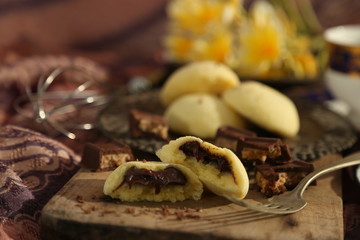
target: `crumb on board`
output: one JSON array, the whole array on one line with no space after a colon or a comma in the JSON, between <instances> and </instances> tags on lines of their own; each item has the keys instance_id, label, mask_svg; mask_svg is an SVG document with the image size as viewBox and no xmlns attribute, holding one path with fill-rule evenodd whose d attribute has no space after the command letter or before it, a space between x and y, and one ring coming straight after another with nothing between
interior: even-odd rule
<instances>
[{"instance_id":1,"label":"crumb on board","mask_svg":"<svg viewBox=\"0 0 360 240\"><path fill-rule=\"evenodd\" d=\"M93 211L91 209L85 208L83 204L76 204L75 206L79 207L83 212L85 214L89 214Z\"/></svg>"},{"instance_id":2,"label":"crumb on board","mask_svg":"<svg viewBox=\"0 0 360 240\"><path fill-rule=\"evenodd\" d=\"M84 203L83 197L79 195L76 196L76 201L79 203Z\"/></svg>"},{"instance_id":3,"label":"crumb on board","mask_svg":"<svg viewBox=\"0 0 360 240\"><path fill-rule=\"evenodd\" d=\"M101 211L99 214L100 217L104 217L105 215L112 214L116 214L116 211L114 210L103 210L105 211Z\"/></svg>"}]
</instances>

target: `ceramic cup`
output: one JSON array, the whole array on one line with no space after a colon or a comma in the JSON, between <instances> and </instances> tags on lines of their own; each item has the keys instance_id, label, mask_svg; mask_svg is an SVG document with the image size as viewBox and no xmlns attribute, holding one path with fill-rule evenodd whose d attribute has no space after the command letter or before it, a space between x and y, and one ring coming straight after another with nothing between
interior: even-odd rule
<instances>
[{"instance_id":1,"label":"ceramic cup","mask_svg":"<svg viewBox=\"0 0 360 240\"><path fill-rule=\"evenodd\" d=\"M355 126L356 128L360 130L360 24L358 25L348 25L333 27L324 31L324 38L327 43L329 52L329 60L327 69L325 72L325 80L328 87L335 97L348 104L350 108L349 118Z\"/></svg>"}]
</instances>

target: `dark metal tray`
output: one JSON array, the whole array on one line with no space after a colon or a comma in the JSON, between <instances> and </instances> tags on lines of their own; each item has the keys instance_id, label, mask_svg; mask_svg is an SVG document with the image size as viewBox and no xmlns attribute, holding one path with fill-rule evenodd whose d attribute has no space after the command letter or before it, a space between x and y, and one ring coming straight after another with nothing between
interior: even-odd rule
<instances>
[{"instance_id":1,"label":"dark metal tray","mask_svg":"<svg viewBox=\"0 0 360 240\"><path fill-rule=\"evenodd\" d=\"M356 142L357 138L354 128L347 119L331 111L322 105L301 100L298 101L294 100L300 115L300 129L299 133L296 137L282 139L289 145L294 158L309 161L313 160L328 154L340 152L349 148ZM105 134L114 139L123 141L132 147L152 154L167 142L154 139L131 138L129 134L128 113L131 108L136 108L141 110L158 114L162 114L165 110L159 99L159 90L152 90L138 94L123 96L118 98L112 102L103 110L99 116L98 123L100 128ZM267 132L260 130L258 136L269 136ZM173 139L178 136L172 135Z\"/></svg>"}]
</instances>

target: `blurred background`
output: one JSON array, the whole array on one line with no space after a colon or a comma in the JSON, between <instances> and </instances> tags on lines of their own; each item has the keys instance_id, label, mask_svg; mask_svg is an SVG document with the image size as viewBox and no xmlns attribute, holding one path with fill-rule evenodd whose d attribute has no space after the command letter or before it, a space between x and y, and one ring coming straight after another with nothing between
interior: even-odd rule
<instances>
[{"instance_id":1,"label":"blurred background","mask_svg":"<svg viewBox=\"0 0 360 240\"><path fill-rule=\"evenodd\" d=\"M62 53L80 54L93 57L101 61L112 61L122 59L152 58L161 47L162 43L162 36L166 31L166 18L165 7L169 0L154 0L150 1L132 0L67 0L63 1L55 0L0 0L0 61L5 61L7 51L15 50L20 54L30 54L37 53L41 54ZM343 24L360 23L360 0L312 0L313 7L323 28ZM244 7L249 6L252 1L244 0Z\"/></svg>"},{"instance_id":2,"label":"blurred background","mask_svg":"<svg viewBox=\"0 0 360 240\"><path fill-rule=\"evenodd\" d=\"M34 84L37 80L37 76L27 62L39 65L37 55L41 58L42 63L49 66L61 64L61 56L66 56L67 60L72 57L83 57L104 66L109 73L111 82L121 86L135 76L144 76L155 79L163 79L175 68L169 69L169 64L164 61L164 38L169 32L169 16L167 9L172 0L104 0L100 1L94 0L0 0L0 67L0 124L7 122L8 117L3 117L4 113L9 112L14 96L7 90L16 91L22 91L26 83L22 74L16 67L26 69L28 75L33 77L30 83ZM360 0L293 0L291 2L310 2L321 26L322 30L336 25L360 23ZM252 6L255 0L231 0L230 2L240 2L247 11ZM269 2L280 2L283 0L269 0ZM81 63L88 66L92 63Z\"/></svg>"}]
</instances>

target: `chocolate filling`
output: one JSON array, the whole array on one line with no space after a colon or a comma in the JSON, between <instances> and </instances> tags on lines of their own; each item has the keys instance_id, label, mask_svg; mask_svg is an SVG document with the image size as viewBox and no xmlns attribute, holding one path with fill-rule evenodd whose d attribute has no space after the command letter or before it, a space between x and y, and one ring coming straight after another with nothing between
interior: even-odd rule
<instances>
[{"instance_id":1,"label":"chocolate filling","mask_svg":"<svg viewBox=\"0 0 360 240\"><path fill-rule=\"evenodd\" d=\"M139 169L135 167L132 167L127 170L123 181L117 189L121 187L123 184L127 183L130 188L135 184L139 184L152 187L155 187L155 192L156 194L160 193L161 188L165 186L170 184L179 185L185 185L187 181L186 177L182 173L182 172L177 169L173 167L168 167L163 170L156 171L145 169Z\"/></svg>"},{"instance_id":2,"label":"chocolate filling","mask_svg":"<svg viewBox=\"0 0 360 240\"><path fill-rule=\"evenodd\" d=\"M180 146L179 149L183 151L187 156L195 157L198 161L202 161L202 163L207 164L214 164L219 171L222 172L231 172L230 164L229 163L225 157L212 154L208 151L200 146L200 143L196 141L190 141Z\"/></svg>"}]
</instances>

